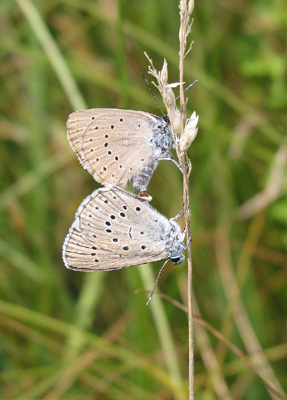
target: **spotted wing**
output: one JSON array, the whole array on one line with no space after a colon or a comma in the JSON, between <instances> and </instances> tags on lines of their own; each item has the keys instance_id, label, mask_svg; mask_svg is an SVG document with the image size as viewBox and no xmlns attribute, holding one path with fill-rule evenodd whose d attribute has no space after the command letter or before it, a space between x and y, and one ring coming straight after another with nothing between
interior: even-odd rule
<instances>
[{"instance_id":1,"label":"spotted wing","mask_svg":"<svg viewBox=\"0 0 287 400\"><path fill-rule=\"evenodd\" d=\"M105 184L111 184L125 187L134 175L140 173L150 162L153 156L151 142L153 135L153 129L157 122L157 118L151 114L139 111L135 111L115 109L96 109L78 111L71 114L67 122L67 133L69 142L72 148L77 154L79 160L83 167L88 170L97 182Z\"/></svg>"},{"instance_id":2,"label":"spotted wing","mask_svg":"<svg viewBox=\"0 0 287 400\"><path fill-rule=\"evenodd\" d=\"M70 229L63 246L63 258L66 268L85 271L102 270L114 270L168 258L171 244L170 239L171 224L168 219L143 202L139 200L133 195L118 188L112 187L112 189L106 187L95 191L82 202L75 216L75 220Z\"/></svg>"}]
</instances>

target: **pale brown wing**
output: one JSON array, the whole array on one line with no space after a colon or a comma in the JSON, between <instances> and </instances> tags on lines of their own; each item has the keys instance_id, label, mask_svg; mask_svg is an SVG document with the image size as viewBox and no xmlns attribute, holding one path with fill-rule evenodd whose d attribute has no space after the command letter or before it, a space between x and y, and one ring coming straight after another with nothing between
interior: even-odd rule
<instances>
[{"instance_id":1,"label":"pale brown wing","mask_svg":"<svg viewBox=\"0 0 287 400\"><path fill-rule=\"evenodd\" d=\"M76 153L80 162L84 168L88 170L97 182L105 184L110 184L125 187L134 175L140 173L150 162L153 156L152 151L151 141L153 137L153 129L157 123L157 118L148 113L137 111L114 109L95 109L97 108L73 112L67 121L68 139L72 148Z\"/></svg>"},{"instance_id":2,"label":"pale brown wing","mask_svg":"<svg viewBox=\"0 0 287 400\"><path fill-rule=\"evenodd\" d=\"M82 202L75 216L75 220L70 229L63 246L63 258L66 268L85 271L102 270L114 270L168 258L171 244L170 234L171 226L169 220L147 205L139 200L133 195L118 188L103 188L95 191Z\"/></svg>"}]
</instances>

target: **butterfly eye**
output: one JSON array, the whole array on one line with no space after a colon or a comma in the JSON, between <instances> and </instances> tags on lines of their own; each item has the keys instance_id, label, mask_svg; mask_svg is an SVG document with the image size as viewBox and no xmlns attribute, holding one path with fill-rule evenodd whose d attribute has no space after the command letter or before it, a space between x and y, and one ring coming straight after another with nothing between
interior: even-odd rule
<instances>
[{"instance_id":1,"label":"butterfly eye","mask_svg":"<svg viewBox=\"0 0 287 400\"><path fill-rule=\"evenodd\" d=\"M175 256L170 258L172 262L176 263L174 264L177 265L178 265L182 263L184 259L184 258L183 254L179 254L181 255Z\"/></svg>"}]
</instances>

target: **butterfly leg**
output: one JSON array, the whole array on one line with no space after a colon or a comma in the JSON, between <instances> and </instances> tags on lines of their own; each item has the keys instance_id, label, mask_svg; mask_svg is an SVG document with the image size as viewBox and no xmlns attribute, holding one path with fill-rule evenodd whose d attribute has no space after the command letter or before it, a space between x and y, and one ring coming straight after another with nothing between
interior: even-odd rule
<instances>
[{"instance_id":1,"label":"butterfly leg","mask_svg":"<svg viewBox=\"0 0 287 400\"><path fill-rule=\"evenodd\" d=\"M192 237L192 233L190 231L189 237L188 235L186 243L182 245L184 249L184 250L188 250L187 249L191 241ZM181 232L185 234L187 230L187 226L186 226L183 231L184 232Z\"/></svg>"},{"instance_id":2,"label":"butterfly leg","mask_svg":"<svg viewBox=\"0 0 287 400\"><path fill-rule=\"evenodd\" d=\"M180 166L176 160L175 160L171 157L164 157L159 159L162 161L162 160L165 161L170 161L174 163L181 172L182 174L183 172Z\"/></svg>"},{"instance_id":3,"label":"butterfly leg","mask_svg":"<svg viewBox=\"0 0 287 400\"><path fill-rule=\"evenodd\" d=\"M169 219L175 221L182 217L184 213L184 207L182 207L181 211L175 216Z\"/></svg>"}]
</instances>

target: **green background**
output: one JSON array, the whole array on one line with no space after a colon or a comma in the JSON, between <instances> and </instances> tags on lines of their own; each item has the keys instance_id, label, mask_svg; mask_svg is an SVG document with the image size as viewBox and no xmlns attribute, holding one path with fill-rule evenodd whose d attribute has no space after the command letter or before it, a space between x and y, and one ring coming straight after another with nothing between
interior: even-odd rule
<instances>
[{"instance_id":1,"label":"green background","mask_svg":"<svg viewBox=\"0 0 287 400\"><path fill-rule=\"evenodd\" d=\"M176 305L155 295L149 307L145 306L147 296L142 289L151 289L162 262L113 272L83 273L66 270L61 259L61 247L78 205L98 186L78 162L67 141L65 123L69 114L76 109L95 107L114 107L141 110L161 115L140 76L147 73L147 61L143 53L147 52L159 70L165 57L169 66L169 82L178 82L178 3L174 0L117 1L67 0L0 0L0 73L1 79L0 102L0 261L0 394L2 399L153 399L186 399L188 395L188 353L186 312ZM260 0L232 1L196 1L190 39L195 42L185 61L185 80L187 84L198 78L198 83L188 91L188 117L195 109L199 117L199 133L189 152L193 168L190 180L192 223L193 278L195 313L224 336L222 341L195 319L195 399L267 399L276 398L243 358L228 347L229 340L244 353L269 383L286 392L287 349L286 336L287 275L286 122L286 43L287 13L285 0ZM148 191L153 197L152 205L164 215L172 218L182 207L182 176L172 163L162 162L151 180ZM182 304L186 304L187 263L173 268L169 264L162 274L157 290Z\"/></svg>"}]
</instances>

